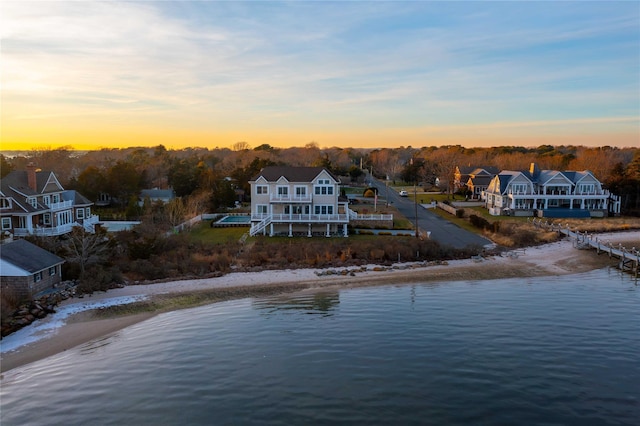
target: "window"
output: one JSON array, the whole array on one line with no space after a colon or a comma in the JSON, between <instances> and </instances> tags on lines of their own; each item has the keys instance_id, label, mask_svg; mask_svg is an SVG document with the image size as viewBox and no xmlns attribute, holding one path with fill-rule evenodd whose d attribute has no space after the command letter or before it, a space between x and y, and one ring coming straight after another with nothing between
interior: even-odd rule
<instances>
[{"instance_id":1,"label":"window","mask_svg":"<svg viewBox=\"0 0 640 426\"><path fill-rule=\"evenodd\" d=\"M256 194L260 195L263 194L268 194L268 186L264 185L260 185L256 187Z\"/></svg>"},{"instance_id":2,"label":"window","mask_svg":"<svg viewBox=\"0 0 640 426\"><path fill-rule=\"evenodd\" d=\"M512 193L517 194L525 194L527 191L527 185L525 184L513 184L512 187Z\"/></svg>"},{"instance_id":3,"label":"window","mask_svg":"<svg viewBox=\"0 0 640 426\"><path fill-rule=\"evenodd\" d=\"M35 198L27 198L27 202L33 206L35 208L37 208L37 199Z\"/></svg>"},{"instance_id":4,"label":"window","mask_svg":"<svg viewBox=\"0 0 640 426\"><path fill-rule=\"evenodd\" d=\"M333 206L331 205L317 205L315 206L314 207L314 211L316 215L318 215L323 214L321 215L329 214L333 214Z\"/></svg>"},{"instance_id":5,"label":"window","mask_svg":"<svg viewBox=\"0 0 640 426\"><path fill-rule=\"evenodd\" d=\"M295 190L295 194L297 198L301 198L306 196L306 187L296 187Z\"/></svg>"},{"instance_id":6,"label":"window","mask_svg":"<svg viewBox=\"0 0 640 426\"><path fill-rule=\"evenodd\" d=\"M60 202L59 195L60 194L56 194L52 195L52 201L53 203L57 203Z\"/></svg>"},{"instance_id":7,"label":"window","mask_svg":"<svg viewBox=\"0 0 640 426\"><path fill-rule=\"evenodd\" d=\"M281 186L277 188L277 195L280 197L287 197L288 195L288 189L290 188L283 186Z\"/></svg>"},{"instance_id":8,"label":"window","mask_svg":"<svg viewBox=\"0 0 640 426\"><path fill-rule=\"evenodd\" d=\"M76 212L76 218L79 219L84 219L84 209L77 209Z\"/></svg>"},{"instance_id":9,"label":"window","mask_svg":"<svg viewBox=\"0 0 640 426\"><path fill-rule=\"evenodd\" d=\"M34 274L34 282L38 282L42 280L42 273L41 271Z\"/></svg>"},{"instance_id":10,"label":"window","mask_svg":"<svg viewBox=\"0 0 640 426\"><path fill-rule=\"evenodd\" d=\"M257 214L267 214L268 212L268 206L266 205L257 205L257 211L256 209Z\"/></svg>"},{"instance_id":11,"label":"window","mask_svg":"<svg viewBox=\"0 0 640 426\"><path fill-rule=\"evenodd\" d=\"M43 223L46 225L51 225L51 214L49 213L45 213L43 216Z\"/></svg>"},{"instance_id":12,"label":"window","mask_svg":"<svg viewBox=\"0 0 640 426\"><path fill-rule=\"evenodd\" d=\"M333 195L333 186L315 186L314 191L315 195Z\"/></svg>"},{"instance_id":13,"label":"window","mask_svg":"<svg viewBox=\"0 0 640 426\"><path fill-rule=\"evenodd\" d=\"M7 209L11 208L11 202L9 199L5 198L0 198L0 209Z\"/></svg>"},{"instance_id":14,"label":"window","mask_svg":"<svg viewBox=\"0 0 640 426\"><path fill-rule=\"evenodd\" d=\"M309 214L309 205L303 206L297 205L299 206L293 206L292 209L292 213L301 215L302 214Z\"/></svg>"},{"instance_id":15,"label":"window","mask_svg":"<svg viewBox=\"0 0 640 426\"><path fill-rule=\"evenodd\" d=\"M46 195L47 196L43 196L43 204L46 204L44 205L49 206L51 204L50 201L50 196Z\"/></svg>"},{"instance_id":16,"label":"window","mask_svg":"<svg viewBox=\"0 0 640 426\"><path fill-rule=\"evenodd\" d=\"M595 192L595 185L593 184L581 184L580 187L580 193L583 194L594 194Z\"/></svg>"},{"instance_id":17,"label":"window","mask_svg":"<svg viewBox=\"0 0 640 426\"><path fill-rule=\"evenodd\" d=\"M54 276L56 273L56 271L57 267L55 266L49 268L49 274L50 276Z\"/></svg>"},{"instance_id":18,"label":"window","mask_svg":"<svg viewBox=\"0 0 640 426\"><path fill-rule=\"evenodd\" d=\"M7 217L6 218L2 218L2 230L7 230L11 229L11 218Z\"/></svg>"}]
</instances>

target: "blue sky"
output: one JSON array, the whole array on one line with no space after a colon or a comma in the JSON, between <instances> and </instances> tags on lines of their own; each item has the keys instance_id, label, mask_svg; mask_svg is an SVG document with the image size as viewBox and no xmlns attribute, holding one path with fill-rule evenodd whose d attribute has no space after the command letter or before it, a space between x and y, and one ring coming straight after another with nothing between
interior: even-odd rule
<instances>
[{"instance_id":1,"label":"blue sky","mask_svg":"<svg viewBox=\"0 0 640 426\"><path fill-rule=\"evenodd\" d=\"M52 145L96 146L115 145L228 146L242 139L251 145L300 146L315 140L322 146L419 146L453 144L473 146L564 144L638 146L640 131L640 8L639 2L194 2L7 2L1 4L2 113L3 146Z\"/></svg>"}]
</instances>

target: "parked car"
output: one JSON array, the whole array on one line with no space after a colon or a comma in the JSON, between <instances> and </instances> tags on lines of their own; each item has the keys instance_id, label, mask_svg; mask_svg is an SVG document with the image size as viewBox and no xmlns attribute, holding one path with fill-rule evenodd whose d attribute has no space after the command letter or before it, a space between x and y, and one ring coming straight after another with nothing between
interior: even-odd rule
<instances>
[{"instance_id":1,"label":"parked car","mask_svg":"<svg viewBox=\"0 0 640 426\"><path fill-rule=\"evenodd\" d=\"M405 190L401 190L399 193L400 196L403 197L408 197L408 192Z\"/></svg>"}]
</instances>

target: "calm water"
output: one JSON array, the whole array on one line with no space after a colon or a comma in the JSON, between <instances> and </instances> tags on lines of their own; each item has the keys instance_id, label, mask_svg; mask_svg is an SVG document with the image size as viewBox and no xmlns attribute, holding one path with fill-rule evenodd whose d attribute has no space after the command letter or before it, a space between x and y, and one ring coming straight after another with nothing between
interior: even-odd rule
<instances>
[{"instance_id":1,"label":"calm water","mask_svg":"<svg viewBox=\"0 0 640 426\"><path fill-rule=\"evenodd\" d=\"M530 279L459 282L408 286L387 286L233 301L159 316L98 341L5 374L1 382L1 425L103 425L370 424L497 425L548 424L559 425L640 424L640 290L631 279L611 269L581 275Z\"/></svg>"}]
</instances>

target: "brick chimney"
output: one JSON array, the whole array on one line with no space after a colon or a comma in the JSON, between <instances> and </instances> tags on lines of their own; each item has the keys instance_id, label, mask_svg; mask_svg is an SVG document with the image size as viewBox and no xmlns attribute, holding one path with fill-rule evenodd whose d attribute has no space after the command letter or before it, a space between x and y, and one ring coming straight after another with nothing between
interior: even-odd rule
<instances>
[{"instance_id":1,"label":"brick chimney","mask_svg":"<svg viewBox=\"0 0 640 426\"><path fill-rule=\"evenodd\" d=\"M28 186L35 191L37 191L36 169L35 163L31 162L26 166L27 172Z\"/></svg>"}]
</instances>

